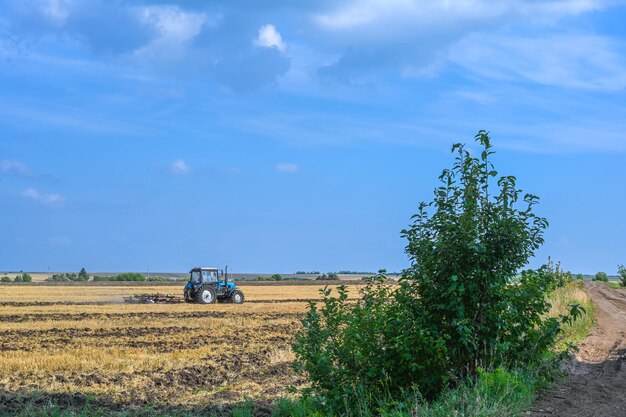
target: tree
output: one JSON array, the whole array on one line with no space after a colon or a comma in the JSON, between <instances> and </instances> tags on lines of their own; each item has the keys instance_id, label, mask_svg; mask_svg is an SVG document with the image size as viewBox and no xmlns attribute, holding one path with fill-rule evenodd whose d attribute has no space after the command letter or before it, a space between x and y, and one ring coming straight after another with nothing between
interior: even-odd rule
<instances>
[{"instance_id":1,"label":"tree","mask_svg":"<svg viewBox=\"0 0 626 417\"><path fill-rule=\"evenodd\" d=\"M311 382L310 391L324 398L340 414L358 399L368 401L387 395L397 398L415 387L427 398L434 398L445 387L460 378L470 378L476 375L478 367L514 366L541 360L555 343L561 323L581 313L580 306L573 305L569 316L546 318L550 305L544 296L557 285L557 274L548 266L522 272L516 285L510 285L543 241L543 232L549 223L533 213L539 197L521 192L514 176L499 177L490 160L493 153L488 132L481 131L474 137L481 149L476 158L461 144L452 145L452 152L457 155L452 168L443 171L431 202L421 204L412 224L401 233L407 240L406 252L412 265L404 272L396 289L386 285L384 271L369 279L357 304L349 303L347 287L340 286L335 297L328 288L323 290L323 303L311 303L293 347L296 357L296 369L306 374Z\"/></svg>"},{"instance_id":2,"label":"tree","mask_svg":"<svg viewBox=\"0 0 626 417\"><path fill-rule=\"evenodd\" d=\"M78 274L77 279L79 281L87 281L89 280L89 276L87 272L83 266Z\"/></svg>"},{"instance_id":3,"label":"tree","mask_svg":"<svg viewBox=\"0 0 626 417\"><path fill-rule=\"evenodd\" d=\"M9 277L5 275L1 278L0 277L0 282L6 283L11 282L11 281L10 277Z\"/></svg>"},{"instance_id":4,"label":"tree","mask_svg":"<svg viewBox=\"0 0 626 417\"><path fill-rule=\"evenodd\" d=\"M32 282L32 276L30 274L26 273L22 273L22 281L25 282Z\"/></svg>"},{"instance_id":5,"label":"tree","mask_svg":"<svg viewBox=\"0 0 626 417\"><path fill-rule=\"evenodd\" d=\"M278 274L275 274L271 276L271 280L278 281L282 281L283 279L282 275Z\"/></svg>"},{"instance_id":6,"label":"tree","mask_svg":"<svg viewBox=\"0 0 626 417\"><path fill-rule=\"evenodd\" d=\"M626 287L626 267L623 265L619 265L618 268L618 274L620 275L621 285L622 287Z\"/></svg>"},{"instance_id":7,"label":"tree","mask_svg":"<svg viewBox=\"0 0 626 417\"><path fill-rule=\"evenodd\" d=\"M15 277L13 282L23 282L23 279L21 274Z\"/></svg>"},{"instance_id":8,"label":"tree","mask_svg":"<svg viewBox=\"0 0 626 417\"><path fill-rule=\"evenodd\" d=\"M604 272L597 272L594 277L593 280L596 281L604 282L608 282L608 277L606 273Z\"/></svg>"}]
</instances>

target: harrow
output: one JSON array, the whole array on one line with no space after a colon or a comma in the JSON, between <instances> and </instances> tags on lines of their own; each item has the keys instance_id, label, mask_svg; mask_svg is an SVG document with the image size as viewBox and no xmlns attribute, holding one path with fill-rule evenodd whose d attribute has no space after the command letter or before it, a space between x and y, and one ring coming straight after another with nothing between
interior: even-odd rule
<instances>
[{"instance_id":1,"label":"harrow","mask_svg":"<svg viewBox=\"0 0 626 417\"><path fill-rule=\"evenodd\" d=\"M185 302L184 298L182 297L169 294L164 294L157 293L153 294L141 294L123 297L125 303L136 304L157 304L155 303L168 304L181 303Z\"/></svg>"}]
</instances>

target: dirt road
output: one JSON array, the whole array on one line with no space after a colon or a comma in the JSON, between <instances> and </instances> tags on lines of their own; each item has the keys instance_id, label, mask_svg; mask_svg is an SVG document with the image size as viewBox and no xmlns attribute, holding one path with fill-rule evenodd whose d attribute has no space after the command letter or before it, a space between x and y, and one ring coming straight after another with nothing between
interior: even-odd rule
<instances>
[{"instance_id":1,"label":"dirt road","mask_svg":"<svg viewBox=\"0 0 626 417\"><path fill-rule=\"evenodd\" d=\"M538 402L528 414L534 416L586 417L590 416L605 417L626 417L626 290L617 290L595 282L585 284L596 307L597 324L592 330L590 335L580 346L580 351L566 368L567 378L543 399Z\"/></svg>"}]
</instances>

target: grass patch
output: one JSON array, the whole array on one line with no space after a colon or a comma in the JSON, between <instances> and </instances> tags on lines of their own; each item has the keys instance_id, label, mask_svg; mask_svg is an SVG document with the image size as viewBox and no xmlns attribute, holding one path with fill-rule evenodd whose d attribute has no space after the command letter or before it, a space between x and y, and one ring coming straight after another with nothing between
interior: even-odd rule
<instances>
[{"instance_id":1,"label":"grass patch","mask_svg":"<svg viewBox=\"0 0 626 417\"><path fill-rule=\"evenodd\" d=\"M620 282L614 281L609 281L605 282L601 281L596 281L615 289L621 289L626 288L622 286Z\"/></svg>"},{"instance_id":2,"label":"grass patch","mask_svg":"<svg viewBox=\"0 0 626 417\"><path fill-rule=\"evenodd\" d=\"M555 317L562 314L566 314L569 309L569 304L574 303L580 304L587 313L570 324L562 324L562 332L556 347L556 353L560 353L566 350L568 345L576 345L582 342L588 335L595 321L595 306L586 292L581 281L573 281L568 283L564 286L555 290L549 297L550 302L552 305L549 315Z\"/></svg>"}]
</instances>

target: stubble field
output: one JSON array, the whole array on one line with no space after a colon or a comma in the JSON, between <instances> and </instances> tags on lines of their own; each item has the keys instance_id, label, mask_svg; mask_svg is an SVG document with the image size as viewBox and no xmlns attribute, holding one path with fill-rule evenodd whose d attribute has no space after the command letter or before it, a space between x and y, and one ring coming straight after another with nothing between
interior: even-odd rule
<instances>
[{"instance_id":1,"label":"stubble field","mask_svg":"<svg viewBox=\"0 0 626 417\"><path fill-rule=\"evenodd\" d=\"M79 408L88 403L101 409L124 410L149 406L160 410L179 411L219 410L250 398L260 407L288 394L288 386L299 387L305 382L292 371L293 354L290 348L309 300L320 299L319 285L242 286L247 302L242 305L224 304L204 305L182 304L135 305L122 303L122 296L149 292L174 293L182 291L182 287L76 286L0 286L0 408L6 412L19 411L26 407L54 404ZM351 292L356 295L358 288L352 287Z\"/></svg>"}]
</instances>

